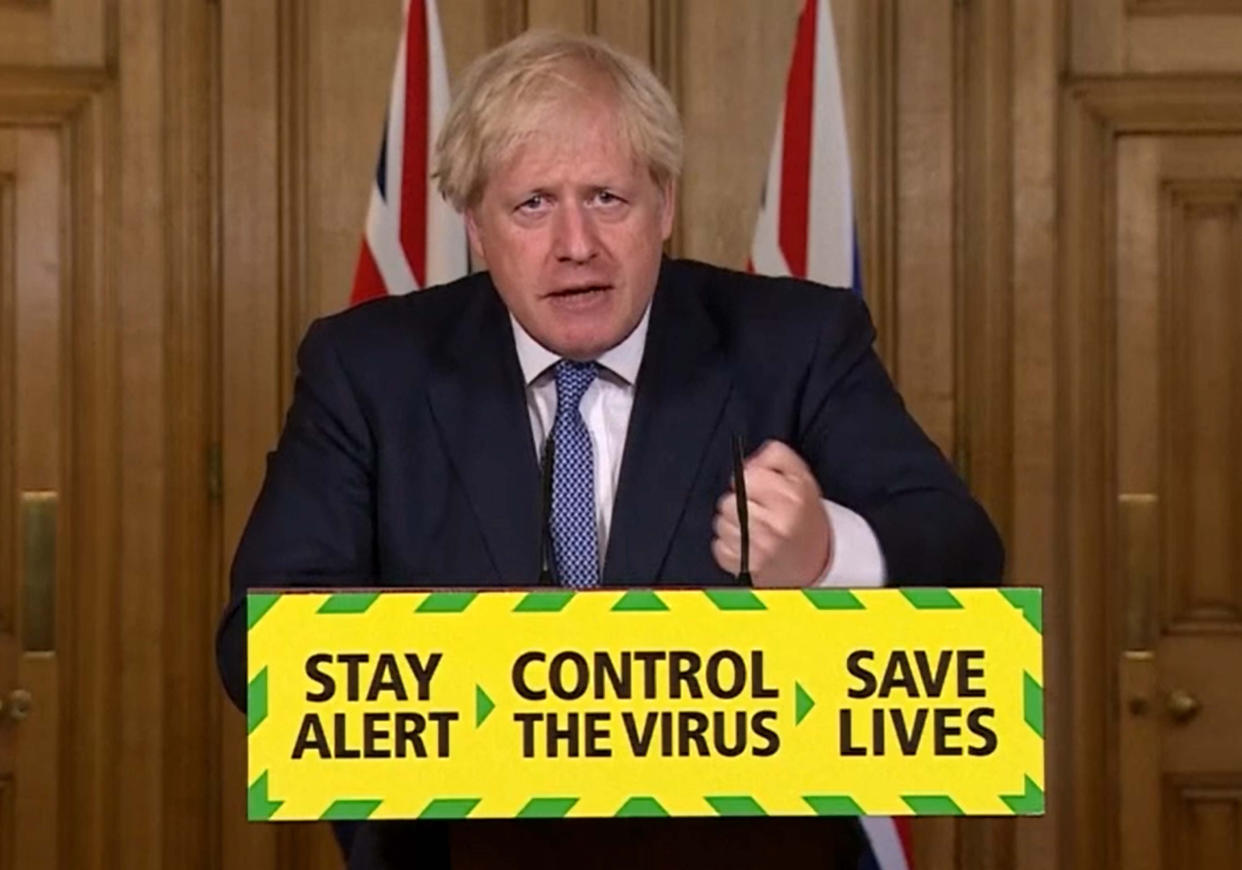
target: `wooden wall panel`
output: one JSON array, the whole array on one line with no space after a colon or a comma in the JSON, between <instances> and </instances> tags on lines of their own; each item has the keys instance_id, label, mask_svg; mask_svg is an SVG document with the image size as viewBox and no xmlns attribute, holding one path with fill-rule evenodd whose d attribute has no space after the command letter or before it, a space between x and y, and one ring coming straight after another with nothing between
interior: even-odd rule
<instances>
[{"instance_id":1,"label":"wooden wall panel","mask_svg":"<svg viewBox=\"0 0 1242 870\"><path fill-rule=\"evenodd\" d=\"M304 113L305 129L290 162L299 170L286 186L303 190L304 210L290 214L290 223L304 222L304 267L298 280L289 280L288 291L305 293L308 306L291 330L287 347L290 352L311 317L340 310L347 304L371 190L368 181L373 175L387 107L388 86L395 66L396 40L402 20L400 3L342 4L333 0L287 3L286 33L305 42L301 55L290 58L289 73L297 79L298 91L287 93L289 115ZM296 138L298 129L286 129Z\"/></svg>"},{"instance_id":2,"label":"wooden wall panel","mask_svg":"<svg viewBox=\"0 0 1242 870\"><path fill-rule=\"evenodd\" d=\"M162 168L166 132L164 74L161 53L150 48L164 44L161 0L120 0L120 51L126 59L119 72L118 172L124 181L117 191L116 214L122 231L112 241L125 275L116 288L122 334L118 419L120 427L120 505L126 516L120 530L120 600L126 602L120 613L118 701L126 711L116 761L127 776L118 831L117 860L135 870L154 870L162 865L161 844L164 824L163 773L165 695L162 657L165 639L163 616L170 585L151 581L167 574L164 516L169 455L164 438L168 421L164 398L167 385L164 350L168 259L165 244L165 221L170 217Z\"/></svg>"},{"instance_id":3,"label":"wooden wall panel","mask_svg":"<svg viewBox=\"0 0 1242 870\"><path fill-rule=\"evenodd\" d=\"M0 5L0 56L4 63L27 67L48 68L53 67L102 69L107 63L108 33L115 10L113 0L1 0Z\"/></svg>"},{"instance_id":4,"label":"wooden wall panel","mask_svg":"<svg viewBox=\"0 0 1242 870\"><path fill-rule=\"evenodd\" d=\"M595 0L593 32L608 40L612 44L633 56L652 62L653 18L662 4L644 0Z\"/></svg>"},{"instance_id":5,"label":"wooden wall panel","mask_svg":"<svg viewBox=\"0 0 1242 870\"><path fill-rule=\"evenodd\" d=\"M676 248L681 255L738 268L743 267L748 255L770 148L779 111L800 4L797 0L779 0L765 5L763 16L754 15L754 6L744 0L686 0L681 7L681 39L675 60L677 76L681 86L680 105L686 132L686 164L682 179Z\"/></svg>"},{"instance_id":6,"label":"wooden wall panel","mask_svg":"<svg viewBox=\"0 0 1242 870\"><path fill-rule=\"evenodd\" d=\"M932 0L899 6L897 23L896 124L897 179L895 264L897 289L894 354L890 364L898 385L912 412L944 452L952 457L955 448L954 367L954 159L954 3L950 0Z\"/></svg>"},{"instance_id":7,"label":"wooden wall panel","mask_svg":"<svg viewBox=\"0 0 1242 870\"><path fill-rule=\"evenodd\" d=\"M1045 594L1045 658L1047 799L1045 817L1015 821L1015 870L1065 867L1062 831L1068 820L1066 797L1074 787L1067 765L1068 701L1063 676L1068 670L1067 590L1056 559L1054 524L1057 511L1055 460L1052 449L1056 425L1053 320L1058 281L1054 264L1057 251L1057 141L1064 6L1040 0L1015 0L1012 11L1012 140L1012 365L1012 444L1008 455L1012 476L1009 529L1006 538L1008 579L1015 584L1043 586Z\"/></svg>"},{"instance_id":8,"label":"wooden wall panel","mask_svg":"<svg viewBox=\"0 0 1242 870\"><path fill-rule=\"evenodd\" d=\"M219 865L219 846L217 836L220 789L217 724L222 701L212 663L214 627L200 615L214 613L219 605L220 553L215 476L219 465L210 446L218 442L218 420L215 335L218 294L215 138L216 77L218 50L215 10L205 3L164 3L160 24L162 35L162 173L167 221L162 237L167 262L163 292L163 363L166 373L164 448L168 457L163 512L166 576L178 579L167 588L161 613L164 705L161 799L163 807L158 858L162 865L201 870Z\"/></svg>"},{"instance_id":9,"label":"wooden wall panel","mask_svg":"<svg viewBox=\"0 0 1242 870\"><path fill-rule=\"evenodd\" d=\"M590 0L526 0L526 25L531 28L544 28L576 32L594 32L595 3Z\"/></svg>"},{"instance_id":10,"label":"wooden wall panel","mask_svg":"<svg viewBox=\"0 0 1242 870\"><path fill-rule=\"evenodd\" d=\"M1095 0L1089 3L1071 3L1071 67L1076 74L1089 75L1237 71L1240 67L1238 46L1242 43L1242 7L1230 0Z\"/></svg>"},{"instance_id":11,"label":"wooden wall panel","mask_svg":"<svg viewBox=\"0 0 1242 870\"><path fill-rule=\"evenodd\" d=\"M225 3L220 6L220 152L219 156L220 236L220 446L222 469L220 510L222 563L227 567L263 476L266 452L274 445L282 413L283 380L291 365L282 338L280 260L279 76L278 70L280 22L278 0L254 0L246 3ZM221 866L277 867L277 832L270 828L245 823L246 777L243 718L227 703L221 716L220 809ZM219 578L219 602L227 601L227 578Z\"/></svg>"}]
</instances>

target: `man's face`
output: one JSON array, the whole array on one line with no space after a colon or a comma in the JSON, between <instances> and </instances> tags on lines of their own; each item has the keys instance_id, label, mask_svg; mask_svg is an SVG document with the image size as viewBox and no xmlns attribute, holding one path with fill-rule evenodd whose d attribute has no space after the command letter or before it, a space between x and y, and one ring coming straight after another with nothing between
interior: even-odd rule
<instances>
[{"instance_id":1,"label":"man's face","mask_svg":"<svg viewBox=\"0 0 1242 870\"><path fill-rule=\"evenodd\" d=\"M552 352L576 360L589 360L620 343L636 326L654 293L663 245L672 230L673 188L662 190L632 154L609 99L581 100L550 114L551 120L490 174L478 203L466 211L467 229L474 254L485 261L502 300L528 333Z\"/></svg>"}]
</instances>

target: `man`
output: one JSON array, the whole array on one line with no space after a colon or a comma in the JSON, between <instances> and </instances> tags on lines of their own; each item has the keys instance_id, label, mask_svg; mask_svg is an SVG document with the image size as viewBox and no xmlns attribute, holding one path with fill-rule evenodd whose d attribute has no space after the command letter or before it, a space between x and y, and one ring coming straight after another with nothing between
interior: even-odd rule
<instances>
[{"instance_id":1,"label":"man","mask_svg":"<svg viewBox=\"0 0 1242 870\"><path fill-rule=\"evenodd\" d=\"M489 271L411 296L381 300L313 324L301 347L294 401L233 565L233 598L221 624L217 654L227 690L240 707L245 695L243 598L253 586L508 586L533 584L544 570L568 586L737 583L740 564L739 504L731 485L733 440L744 443L751 572L756 585L976 583L999 580L1003 556L995 530L943 458L905 411L871 346L873 334L864 306L852 294L790 279L767 279L661 257L672 226L683 142L673 102L648 69L593 39L529 33L481 59L468 71L436 148L440 191L464 213L474 255ZM456 866L626 866L631 857L599 855L604 841L647 844L633 858L653 867L685 861L700 832L729 844L723 853L744 867L790 849L821 867L843 857L830 842L811 842L824 829L769 821L764 828L705 821L633 827L619 840L607 823L563 823L553 827L476 822L452 832L413 824L366 825L342 834L351 867L447 866L450 837ZM542 532L540 463L547 443L553 451L549 546Z\"/></svg>"}]
</instances>

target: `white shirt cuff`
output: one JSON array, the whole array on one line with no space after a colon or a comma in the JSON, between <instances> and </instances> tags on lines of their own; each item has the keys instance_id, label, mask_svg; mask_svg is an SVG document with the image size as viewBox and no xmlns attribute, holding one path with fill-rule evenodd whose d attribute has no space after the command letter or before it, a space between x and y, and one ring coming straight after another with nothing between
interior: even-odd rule
<instances>
[{"instance_id":1,"label":"white shirt cuff","mask_svg":"<svg viewBox=\"0 0 1242 870\"><path fill-rule=\"evenodd\" d=\"M884 586L886 578L886 568L878 540L865 519L850 509L823 498L822 502L832 531L833 551L826 571L813 585L820 587L841 587L872 588Z\"/></svg>"}]
</instances>

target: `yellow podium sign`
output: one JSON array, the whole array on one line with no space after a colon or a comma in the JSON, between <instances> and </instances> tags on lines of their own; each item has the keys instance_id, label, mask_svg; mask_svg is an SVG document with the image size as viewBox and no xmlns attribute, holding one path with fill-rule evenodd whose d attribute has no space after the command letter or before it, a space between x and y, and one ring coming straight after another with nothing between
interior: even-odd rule
<instances>
[{"instance_id":1,"label":"yellow podium sign","mask_svg":"<svg viewBox=\"0 0 1242 870\"><path fill-rule=\"evenodd\" d=\"M943 814L1040 814L1044 808L1042 614L1039 589L715 590L253 592L248 599L249 817L258 820L625 816Z\"/></svg>"}]
</instances>

